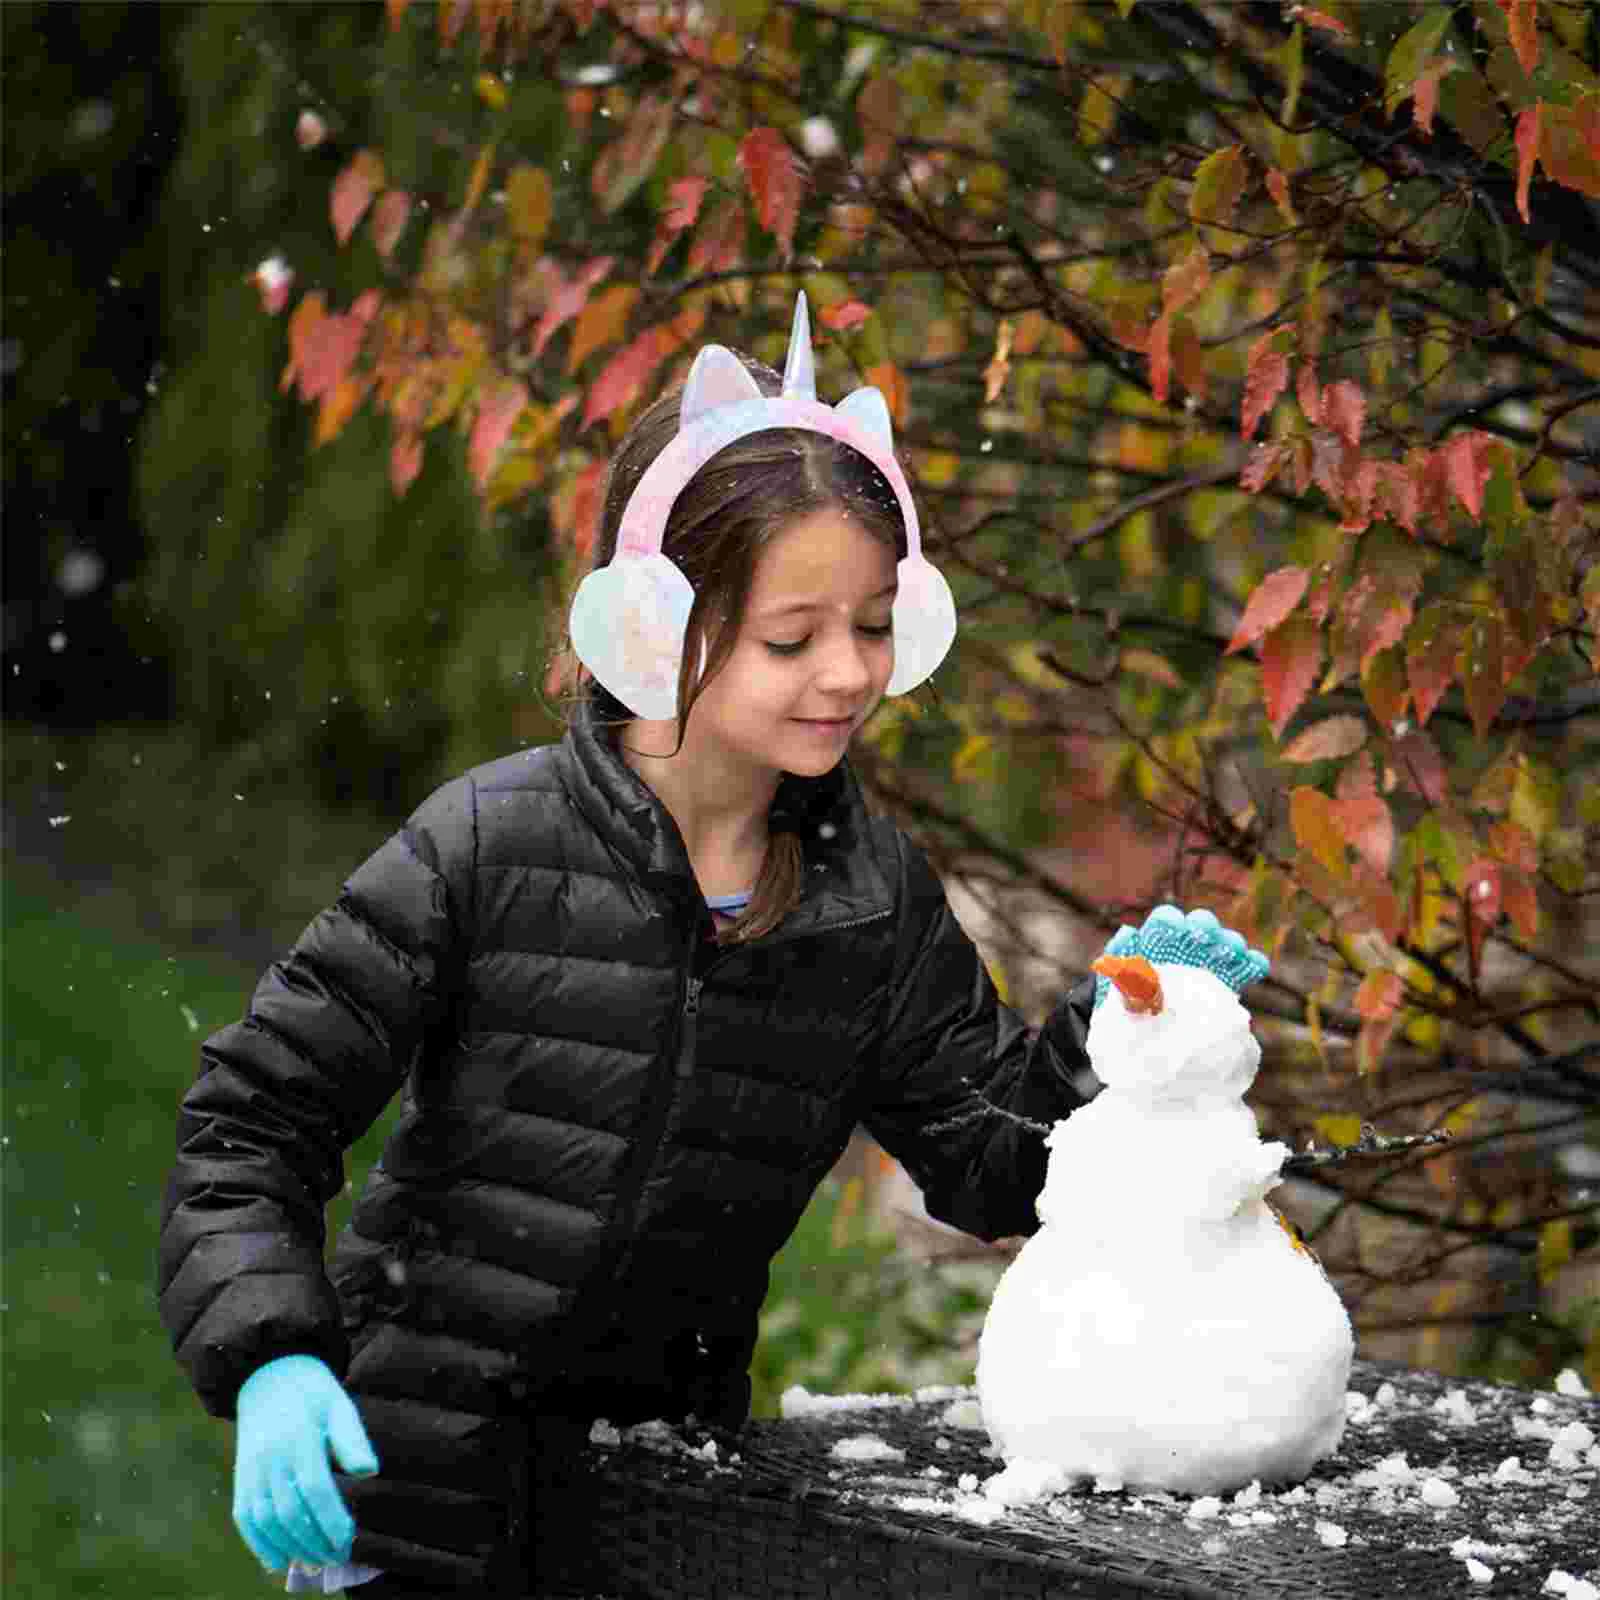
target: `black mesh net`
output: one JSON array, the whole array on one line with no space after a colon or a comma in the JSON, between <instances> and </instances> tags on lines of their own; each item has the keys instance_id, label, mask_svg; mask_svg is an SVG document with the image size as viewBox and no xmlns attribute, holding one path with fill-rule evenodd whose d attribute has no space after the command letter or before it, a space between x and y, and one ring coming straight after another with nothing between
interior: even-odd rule
<instances>
[{"instance_id":1,"label":"black mesh net","mask_svg":"<svg viewBox=\"0 0 1600 1600\"><path fill-rule=\"evenodd\" d=\"M592 1449L557 1518L542 1518L543 1593L737 1600L980 1597L1314 1597L1318 1600L1548 1595L1552 1572L1600 1583L1600 1406L1594 1400L1458 1380L1394 1365L1357 1361L1350 1388L1361 1397L1339 1450L1299 1485L1198 1502L1191 1497L1082 1488L1023 1505L1000 1507L982 1492L1003 1464L990 1453L971 1390L949 1390L753 1423L734 1436L652 1424Z\"/></svg>"}]
</instances>

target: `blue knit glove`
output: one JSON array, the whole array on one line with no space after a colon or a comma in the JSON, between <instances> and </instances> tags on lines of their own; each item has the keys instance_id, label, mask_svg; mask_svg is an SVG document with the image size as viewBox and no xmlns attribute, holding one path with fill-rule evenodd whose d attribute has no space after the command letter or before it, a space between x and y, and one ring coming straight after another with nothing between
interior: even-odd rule
<instances>
[{"instance_id":1,"label":"blue knit glove","mask_svg":"<svg viewBox=\"0 0 1600 1600\"><path fill-rule=\"evenodd\" d=\"M339 1494L329 1464L330 1447L344 1472L368 1476L378 1471L378 1460L353 1402L325 1363L311 1355L290 1355L266 1363L249 1377L238 1394L233 1516L239 1532L263 1566L272 1572L286 1570L292 1560L321 1566L348 1558L356 1528Z\"/></svg>"},{"instance_id":2,"label":"blue knit glove","mask_svg":"<svg viewBox=\"0 0 1600 1600\"><path fill-rule=\"evenodd\" d=\"M1241 935L1222 927L1215 915L1206 909L1184 913L1177 907L1166 903L1153 909L1140 930L1124 924L1109 940L1103 954L1124 957L1141 956L1152 962L1200 967L1214 974L1237 993L1266 975L1271 965L1263 952L1248 947ZM1099 1004L1110 984L1102 975L1096 981L1095 1006Z\"/></svg>"}]
</instances>

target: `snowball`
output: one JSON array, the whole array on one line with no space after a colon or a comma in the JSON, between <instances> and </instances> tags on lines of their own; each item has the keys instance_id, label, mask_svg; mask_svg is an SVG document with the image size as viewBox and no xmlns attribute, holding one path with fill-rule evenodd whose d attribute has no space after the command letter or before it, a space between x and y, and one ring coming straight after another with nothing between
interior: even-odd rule
<instances>
[{"instance_id":1,"label":"snowball","mask_svg":"<svg viewBox=\"0 0 1600 1600\"><path fill-rule=\"evenodd\" d=\"M1460 1495L1453 1487L1442 1479L1435 1477L1430 1477L1423 1482L1420 1491L1420 1497L1428 1505L1434 1508L1447 1510L1457 1507L1460 1503Z\"/></svg>"},{"instance_id":2,"label":"snowball","mask_svg":"<svg viewBox=\"0 0 1600 1600\"><path fill-rule=\"evenodd\" d=\"M1330 1548L1341 1548L1348 1544L1349 1536L1346 1529L1332 1522L1319 1520L1315 1525L1315 1531L1321 1543Z\"/></svg>"},{"instance_id":3,"label":"snowball","mask_svg":"<svg viewBox=\"0 0 1600 1600\"><path fill-rule=\"evenodd\" d=\"M1220 1514L1222 1507L1221 1498L1214 1496L1202 1496L1192 1502L1186 1514L1189 1520L1199 1521L1213 1519Z\"/></svg>"},{"instance_id":4,"label":"snowball","mask_svg":"<svg viewBox=\"0 0 1600 1600\"><path fill-rule=\"evenodd\" d=\"M1562 1370L1555 1380L1555 1389L1562 1395L1573 1397L1586 1397L1590 1391L1576 1370L1569 1368Z\"/></svg>"},{"instance_id":5,"label":"snowball","mask_svg":"<svg viewBox=\"0 0 1600 1600\"><path fill-rule=\"evenodd\" d=\"M1494 1570L1474 1558L1468 1558L1465 1564L1467 1573L1470 1580L1475 1583L1486 1585L1492 1581L1495 1575Z\"/></svg>"},{"instance_id":6,"label":"snowball","mask_svg":"<svg viewBox=\"0 0 1600 1600\"><path fill-rule=\"evenodd\" d=\"M1477 1415L1464 1390L1457 1388L1450 1390L1443 1396L1434 1401L1432 1410L1449 1418L1451 1422L1465 1426L1473 1425L1477 1420Z\"/></svg>"},{"instance_id":7,"label":"snowball","mask_svg":"<svg viewBox=\"0 0 1600 1600\"><path fill-rule=\"evenodd\" d=\"M903 1461L906 1457L905 1451L890 1444L879 1436L871 1434L861 1434L839 1440L832 1447L830 1453L836 1459L854 1461Z\"/></svg>"},{"instance_id":8,"label":"snowball","mask_svg":"<svg viewBox=\"0 0 1600 1600\"><path fill-rule=\"evenodd\" d=\"M1600 1587L1586 1580L1579 1579L1560 1569L1553 1569L1546 1579L1541 1592L1562 1596L1566 1600L1600 1600Z\"/></svg>"},{"instance_id":9,"label":"snowball","mask_svg":"<svg viewBox=\"0 0 1600 1600\"><path fill-rule=\"evenodd\" d=\"M809 1416L830 1415L844 1411L878 1409L907 1408L914 1402L906 1395L865 1395L857 1394L833 1395L813 1393L801 1385L794 1385L782 1392L780 1399L780 1415L785 1421Z\"/></svg>"},{"instance_id":10,"label":"snowball","mask_svg":"<svg viewBox=\"0 0 1600 1600\"><path fill-rule=\"evenodd\" d=\"M1537 1481L1534 1475L1522 1466L1520 1457L1513 1455L1502 1460L1496 1468L1493 1476L1496 1483L1512 1483L1531 1484Z\"/></svg>"}]
</instances>

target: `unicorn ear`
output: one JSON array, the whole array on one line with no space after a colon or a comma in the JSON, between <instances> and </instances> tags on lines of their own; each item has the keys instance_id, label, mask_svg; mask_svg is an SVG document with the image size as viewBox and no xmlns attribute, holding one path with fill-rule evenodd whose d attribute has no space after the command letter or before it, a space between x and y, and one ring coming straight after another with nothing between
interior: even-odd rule
<instances>
[{"instance_id":1,"label":"unicorn ear","mask_svg":"<svg viewBox=\"0 0 1600 1600\"><path fill-rule=\"evenodd\" d=\"M879 437L886 448L892 452L894 443L892 421L887 403L881 391L875 387L868 386L857 389L840 401L834 409L839 413L849 417Z\"/></svg>"},{"instance_id":2,"label":"unicorn ear","mask_svg":"<svg viewBox=\"0 0 1600 1600\"><path fill-rule=\"evenodd\" d=\"M708 412L763 397L754 378L734 354L724 346L708 345L697 354L690 368L680 403L680 426L686 426Z\"/></svg>"}]
</instances>

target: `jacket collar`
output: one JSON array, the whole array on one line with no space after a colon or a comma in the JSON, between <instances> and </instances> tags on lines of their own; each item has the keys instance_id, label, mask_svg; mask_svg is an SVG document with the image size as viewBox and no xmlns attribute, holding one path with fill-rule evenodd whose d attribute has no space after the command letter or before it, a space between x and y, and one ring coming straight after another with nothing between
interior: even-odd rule
<instances>
[{"instance_id":1,"label":"jacket collar","mask_svg":"<svg viewBox=\"0 0 1600 1600\"><path fill-rule=\"evenodd\" d=\"M807 868L802 900L769 939L889 912L892 907L892 890L869 845L869 817L860 785L847 762L843 761L818 779L784 775L770 812L774 830L793 830L800 838ZM613 735L585 703L572 721L561 745L563 775L576 804L613 853L642 883L666 893L699 893L681 834L667 809L617 752Z\"/></svg>"}]
</instances>

